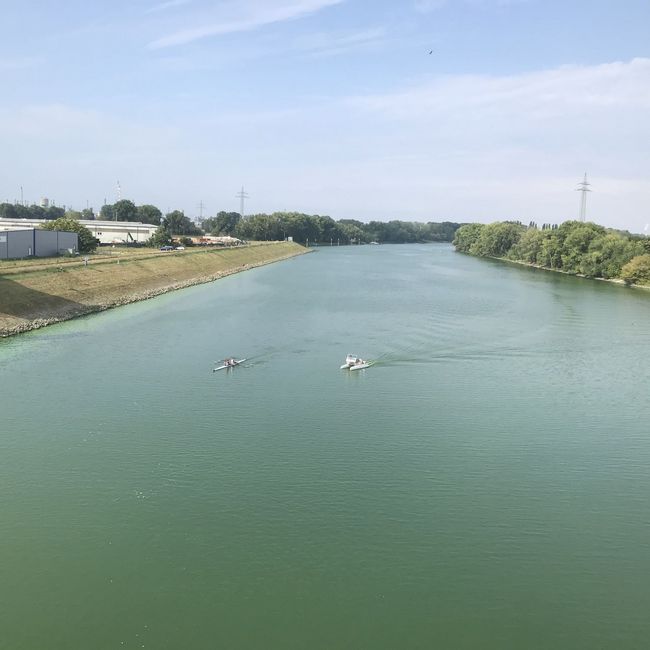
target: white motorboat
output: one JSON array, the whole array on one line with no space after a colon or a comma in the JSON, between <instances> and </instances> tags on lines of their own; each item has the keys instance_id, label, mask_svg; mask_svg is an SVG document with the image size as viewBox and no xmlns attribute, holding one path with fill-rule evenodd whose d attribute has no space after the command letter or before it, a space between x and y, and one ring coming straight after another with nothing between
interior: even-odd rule
<instances>
[{"instance_id":1,"label":"white motorboat","mask_svg":"<svg viewBox=\"0 0 650 650\"><path fill-rule=\"evenodd\" d=\"M342 369L347 369L351 371L361 370L370 367L372 363L354 355L348 354L344 364L339 367Z\"/></svg>"},{"instance_id":2,"label":"white motorboat","mask_svg":"<svg viewBox=\"0 0 650 650\"><path fill-rule=\"evenodd\" d=\"M223 365L220 366L213 369L213 373L220 370L233 368L241 364L247 360L246 358L238 360L234 358L228 358L223 361Z\"/></svg>"}]
</instances>

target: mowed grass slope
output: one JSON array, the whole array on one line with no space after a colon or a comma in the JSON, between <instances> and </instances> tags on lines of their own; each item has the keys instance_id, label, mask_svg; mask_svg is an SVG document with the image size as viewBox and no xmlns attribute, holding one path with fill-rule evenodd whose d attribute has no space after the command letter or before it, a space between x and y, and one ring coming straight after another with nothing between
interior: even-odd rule
<instances>
[{"instance_id":1,"label":"mowed grass slope","mask_svg":"<svg viewBox=\"0 0 650 650\"><path fill-rule=\"evenodd\" d=\"M289 242L275 242L266 244L227 249L191 249L162 253L155 251L118 251L111 255L103 253L91 257L86 267L81 260L18 261L0 265L0 336L44 325L46 320L53 322L139 300L167 291L208 281L247 269L301 254L307 250L297 244Z\"/></svg>"}]
</instances>

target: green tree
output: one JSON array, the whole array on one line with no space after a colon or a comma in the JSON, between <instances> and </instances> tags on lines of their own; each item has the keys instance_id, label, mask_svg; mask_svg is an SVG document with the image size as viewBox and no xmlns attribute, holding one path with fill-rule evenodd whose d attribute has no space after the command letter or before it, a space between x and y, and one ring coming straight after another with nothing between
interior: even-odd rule
<instances>
[{"instance_id":1,"label":"green tree","mask_svg":"<svg viewBox=\"0 0 650 650\"><path fill-rule=\"evenodd\" d=\"M472 247L478 240L482 231L485 227L484 224L474 223L461 226L456 232L453 242L456 249L461 252L469 253Z\"/></svg>"},{"instance_id":2,"label":"green tree","mask_svg":"<svg viewBox=\"0 0 650 650\"><path fill-rule=\"evenodd\" d=\"M546 228L542 232L541 245L537 257L537 263L544 267L558 270L562 268L562 242L556 230Z\"/></svg>"},{"instance_id":3,"label":"green tree","mask_svg":"<svg viewBox=\"0 0 650 650\"><path fill-rule=\"evenodd\" d=\"M28 207L30 218L35 219L46 219L46 210L40 206L36 205L32 205Z\"/></svg>"},{"instance_id":4,"label":"green tree","mask_svg":"<svg viewBox=\"0 0 650 650\"><path fill-rule=\"evenodd\" d=\"M49 221L41 226L41 229L74 232L78 233L79 239L79 252L83 253L95 251L99 242L86 227L79 223L77 219L66 217L61 218Z\"/></svg>"},{"instance_id":5,"label":"green tree","mask_svg":"<svg viewBox=\"0 0 650 650\"><path fill-rule=\"evenodd\" d=\"M155 224L160 224L162 217L162 212L156 206L148 204L137 206L137 221L144 223Z\"/></svg>"},{"instance_id":6,"label":"green tree","mask_svg":"<svg viewBox=\"0 0 650 650\"><path fill-rule=\"evenodd\" d=\"M425 235L425 241L444 242L452 242L455 236L455 234L461 225L461 224L454 222L442 222L440 223L430 222L426 224Z\"/></svg>"},{"instance_id":7,"label":"green tree","mask_svg":"<svg viewBox=\"0 0 650 650\"><path fill-rule=\"evenodd\" d=\"M618 232L611 231L606 234L596 238L591 242L588 252L583 258L581 272L590 277L619 278L622 268L633 258L644 253L642 244Z\"/></svg>"},{"instance_id":8,"label":"green tree","mask_svg":"<svg viewBox=\"0 0 650 650\"><path fill-rule=\"evenodd\" d=\"M294 237L297 241L305 241L292 233L299 231L296 226L291 231L288 216L283 213L274 213L274 215L262 214L254 214L240 220L234 230L234 235L242 239L263 241L284 239L282 232Z\"/></svg>"},{"instance_id":9,"label":"green tree","mask_svg":"<svg viewBox=\"0 0 650 650\"><path fill-rule=\"evenodd\" d=\"M148 240L147 245L154 247L158 247L162 246L171 245L172 241L171 233L169 231L165 226L161 224L157 229L150 239Z\"/></svg>"},{"instance_id":10,"label":"green tree","mask_svg":"<svg viewBox=\"0 0 650 650\"><path fill-rule=\"evenodd\" d=\"M219 211L215 217L211 217L204 219L201 223L203 230L208 233L215 235L232 235L235 231L237 225L241 219L241 214L234 212L229 212Z\"/></svg>"},{"instance_id":11,"label":"green tree","mask_svg":"<svg viewBox=\"0 0 650 650\"><path fill-rule=\"evenodd\" d=\"M478 238L471 247L470 252L475 255L490 257L505 257L512 247L519 241L525 230L519 223L505 222L496 222L486 226L482 229Z\"/></svg>"},{"instance_id":12,"label":"green tree","mask_svg":"<svg viewBox=\"0 0 650 650\"><path fill-rule=\"evenodd\" d=\"M529 227L521 236L519 240L510 250L508 256L510 259L522 261L532 264L537 264L541 251L544 238L544 231L537 230L536 227Z\"/></svg>"},{"instance_id":13,"label":"green tree","mask_svg":"<svg viewBox=\"0 0 650 650\"><path fill-rule=\"evenodd\" d=\"M100 219L106 221L110 221L115 220L114 210L114 206L111 204L104 204L100 210Z\"/></svg>"},{"instance_id":14,"label":"green tree","mask_svg":"<svg viewBox=\"0 0 650 650\"><path fill-rule=\"evenodd\" d=\"M55 206L49 206L45 211L45 219L50 220L56 220L64 217L65 211L63 208Z\"/></svg>"},{"instance_id":15,"label":"green tree","mask_svg":"<svg viewBox=\"0 0 650 650\"><path fill-rule=\"evenodd\" d=\"M644 254L635 257L622 267L620 276L625 282L627 284L650 284L650 254Z\"/></svg>"},{"instance_id":16,"label":"green tree","mask_svg":"<svg viewBox=\"0 0 650 650\"><path fill-rule=\"evenodd\" d=\"M364 231L361 226L365 225L353 220L343 220L339 222L339 228L341 232L341 242L344 243L358 242L363 240L365 235ZM370 241L374 241L371 238Z\"/></svg>"},{"instance_id":17,"label":"green tree","mask_svg":"<svg viewBox=\"0 0 650 650\"><path fill-rule=\"evenodd\" d=\"M197 235L202 233L183 212L178 210L176 210L167 214L163 219L162 223L169 233L176 235Z\"/></svg>"},{"instance_id":18,"label":"green tree","mask_svg":"<svg viewBox=\"0 0 650 650\"><path fill-rule=\"evenodd\" d=\"M19 213L16 205L9 203L0 203L0 218L11 219L16 219L20 218L18 215Z\"/></svg>"},{"instance_id":19,"label":"green tree","mask_svg":"<svg viewBox=\"0 0 650 650\"><path fill-rule=\"evenodd\" d=\"M131 200L123 199L113 204L113 216L116 221L129 222L133 222L138 221L138 211L135 205Z\"/></svg>"},{"instance_id":20,"label":"green tree","mask_svg":"<svg viewBox=\"0 0 650 650\"><path fill-rule=\"evenodd\" d=\"M216 216L213 229L209 232L216 234L232 235L235 231L237 225L241 219L241 214L234 212L229 212L219 211Z\"/></svg>"},{"instance_id":21,"label":"green tree","mask_svg":"<svg viewBox=\"0 0 650 650\"><path fill-rule=\"evenodd\" d=\"M596 224L589 222L585 223L576 221L567 221L560 225L557 232L562 244L562 268L566 271L576 273L585 273L585 269L588 264L583 264L592 243L599 238L605 235L605 228Z\"/></svg>"}]
</instances>

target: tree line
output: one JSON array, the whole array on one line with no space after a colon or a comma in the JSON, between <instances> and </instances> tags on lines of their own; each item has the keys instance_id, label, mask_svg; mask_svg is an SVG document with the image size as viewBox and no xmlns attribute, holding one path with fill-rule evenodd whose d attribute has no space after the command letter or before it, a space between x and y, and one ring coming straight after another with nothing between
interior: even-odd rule
<instances>
[{"instance_id":1,"label":"tree line","mask_svg":"<svg viewBox=\"0 0 650 650\"><path fill-rule=\"evenodd\" d=\"M64 208L54 206L50 206L46 208L36 205L26 205L7 203L0 203L0 218L13 219L30 219L53 220L58 219L64 216L66 212Z\"/></svg>"},{"instance_id":2,"label":"tree line","mask_svg":"<svg viewBox=\"0 0 650 650\"><path fill-rule=\"evenodd\" d=\"M136 205L132 200L125 199L101 207L99 219L108 221L141 222L160 226L150 245L162 245L170 242L172 237L182 236L187 237L204 234L217 235L228 235L245 240L284 240L288 238L303 244L357 244L374 242L385 243L451 242L460 224L454 222L426 223L395 220L363 222L353 219L342 219L337 221L328 216L289 212L260 213L249 215L244 218L238 213L221 211L212 217L205 218L197 225L179 209L165 214L152 204ZM56 207L24 206L5 203L0 205L0 217L16 219L29 218L52 220L62 219L92 219L96 217L90 208L80 212Z\"/></svg>"},{"instance_id":3,"label":"tree line","mask_svg":"<svg viewBox=\"0 0 650 650\"><path fill-rule=\"evenodd\" d=\"M180 235L189 236L203 233L213 235L226 235L245 240L274 241L290 238L302 244L332 243L351 244L375 242L383 243L451 242L459 224L454 222L428 223L397 221L363 223L357 220L347 219L336 221L328 216L312 215L296 212L281 212L252 214L242 218L239 213L220 211L215 216L202 219L199 229L182 211L174 211L163 216L160 210L151 205L135 206L132 202L124 200L112 205L104 206L100 214L101 218L123 221L139 221L161 225L155 243L161 243L166 236Z\"/></svg>"},{"instance_id":4,"label":"tree line","mask_svg":"<svg viewBox=\"0 0 650 650\"><path fill-rule=\"evenodd\" d=\"M382 243L451 242L459 224L451 222L433 223L410 222L394 220L385 222L373 221L365 223L358 220L348 219L335 220L328 216L312 215L296 212L275 212L271 214L262 213L250 215L243 219L239 219L229 233L239 238L258 240L280 240L292 237L294 241L302 243L327 244L331 243L354 244L375 242Z\"/></svg>"},{"instance_id":5,"label":"tree line","mask_svg":"<svg viewBox=\"0 0 650 650\"><path fill-rule=\"evenodd\" d=\"M591 222L567 221L559 225L546 224L540 229L532 221L527 227L518 222L505 221L488 224L469 223L458 228L453 242L456 250L476 256L502 258L589 277L608 279L621 279L630 284L650 284L650 238L604 227Z\"/></svg>"}]
</instances>

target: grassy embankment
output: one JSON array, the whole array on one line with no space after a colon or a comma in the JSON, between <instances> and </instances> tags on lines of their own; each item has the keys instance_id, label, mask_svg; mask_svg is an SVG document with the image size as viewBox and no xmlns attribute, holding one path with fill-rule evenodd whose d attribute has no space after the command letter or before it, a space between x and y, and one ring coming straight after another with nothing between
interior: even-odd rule
<instances>
[{"instance_id":1,"label":"grassy embankment","mask_svg":"<svg viewBox=\"0 0 650 650\"><path fill-rule=\"evenodd\" d=\"M308 251L296 243L276 242L229 249L188 249L184 251L162 252L149 249L102 249L90 256L88 266L84 265L83 259L55 258L51 259L0 261L0 336L7 336L78 316L145 299L173 290L210 281L245 270L302 254Z\"/></svg>"}]
</instances>

